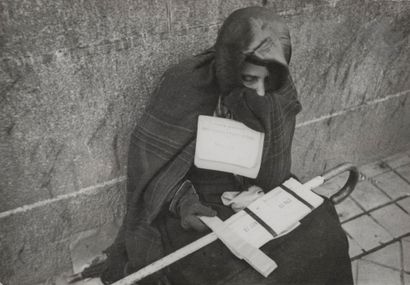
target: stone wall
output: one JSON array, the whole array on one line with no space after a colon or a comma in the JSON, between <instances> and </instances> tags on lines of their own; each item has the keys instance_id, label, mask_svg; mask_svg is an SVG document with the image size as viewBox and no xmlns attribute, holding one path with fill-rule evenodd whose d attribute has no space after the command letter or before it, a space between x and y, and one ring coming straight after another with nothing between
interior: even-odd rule
<instances>
[{"instance_id":1,"label":"stone wall","mask_svg":"<svg viewBox=\"0 0 410 285\"><path fill-rule=\"evenodd\" d=\"M291 29L293 48L292 70L304 109L299 116L294 145L294 172L304 178L319 174L338 163L345 161L363 163L408 148L410 140L410 1L401 0L272 0L256 1L234 0L144 0L36 1L0 0L0 157L0 253L0 281L4 284L32 284L71 268L70 245L79 234L120 220L124 210L122 206L125 181L124 175L129 135L136 123L159 76L168 66L213 44L219 25L232 10L249 5L265 5L273 8L286 18Z\"/></svg>"}]
</instances>

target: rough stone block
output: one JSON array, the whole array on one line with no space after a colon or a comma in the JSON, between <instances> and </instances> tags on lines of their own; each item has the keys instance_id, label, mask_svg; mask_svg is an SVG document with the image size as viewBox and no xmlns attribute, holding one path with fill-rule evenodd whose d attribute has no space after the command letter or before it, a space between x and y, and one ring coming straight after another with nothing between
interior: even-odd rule
<instances>
[{"instance_id":1,"label":"rough stone block","mask_svg":"<svg viewBox=\"0 0 410 285\"><path fill-rule=\"evenodd\" d=\"M2 139L7 147L8 156L0 164L6 171L1 173L1 180L4 185L3 191L10 199L0 201L0 207L3 211L40 200L75 191L110 179L123 174L130 129L139 109L138 104L145 101L147 93L142 87L129 84L135 79L135 71L127 69L128 53L114 56L105 54L97 55L62 54L47 65L39 62L17 64L6 63L1 67L7 71L10 77L18 82L4 94L6 100L0 111L10 119L7 123L8 132ZM122 64L116 67L115 62Z\"/></svg>"},{"instance_id":2,"label":"rough stone block","mask_svg":"<svg viewBox=\"0 0 410 285\"><path fill-rule=\"evenodd\" d=\"M94 228L77 234L71 237L70 250L71 259L72 263L72 269L74 273L77 273L84 269L86 266L90 265L94 258L103 256L103 251L111 245L119 229L118 225L116 223L112 223L98 228Z\"/></svg>"},{"instance_id":3,"label":"rough stone block","mask_svg":"<svg viewBox=\"0 0 410 285\"><path fill-rule=\"evenodd\" d=\"M362 206L365 210L369 210L378 206L382 205L391 201L387 195L382 192L376 187L368 181L363 181L358 184L353 192L351 197Z\"/></svg>"},{"instance_id":4,"label":"rough stone block","mask_svg":"<svg viewBox=\"0 0 410 285\"><path fill-rule=\"evenodd\" d=\"M203 27L208 26L212 24L216 24L218 20L218 0L193 1L185 0L170 0L170 19L171 31L188 30L192 28Z\"/></svg>"},{"instance_id":5,"label":"rough stone block","mask_svg":"<svg viewBox=\"0 0 410 285\"><path fill-rule=\"evenodd\" d=\"M410 101L404 96L392 99L360 108L354 111L343 113L333 117L306 124L302 123L297 124L293 146L293 161L294 173L303 179L313 177L343 162L349 161L358 164L376 160L407 148L410 140L410 129L408 125L410 118L410 112L406 111L410 108Z\"/></svg>"},{"instance_id":6,"label":"rough stone block","mask_svg":"<svg viewBox=\"0 0 410 285\"><path fill-rule=\"evenodd\" d=\"M217 33L218 27L217 25L211 25L209 26L192 28L188 33L176 33L172 36L170 36L167 44L170 46L168 52L174 60L174 62L178 62L194 55L200 53L213 46L215 42ZM163 51L167 51L166 49ZM169 66L168 64L165 66Z\"/></svg>"},{"instance_id":7,"label":"rough stone block","mask_svg":"<svg viewBox=\"0 0 410 285\"><path fill-rule=\"evenodd\" d=\"M378 246L389 241L393 239L393 236L391 235L383 228L371 219L369 216L365 215L357 218L348 222L343 224L344 230L358 243L360 247L366 251Z\"/></svg>"},{"instance_id":8,"label":"rough stone block","mask_svg":"<svg viewBox=\"0 0 410 285\"><path fill-rule=\"evenodd\" d=\"M16 254L10 255L10 252L5 252L2 247L2 259L7 259L1 261L0 275L3 283L6 285L26 285L33 284L44 281L48 278L59 274L70 269L71 263L67 240L62 242L44 243L39 248L33 248L28 245L24 244L20 251ZM31 239L36 238L33 235Z\"/></svg>"},{"instance_id":9,"label":"rough stone block","mask_svg":"<svg viewBox=\"0 0 410 285\"><path fill-rule=\"evenodd\" d=\"M88 48L62 52L45 62L39 59L28 61L10 60L1 62L0 68L11 83L5 94L5 103L0 107L1 111L8 119L6 123L7 132L3 138L7 151L0 150L5 156L0 162L2 170L0 182L7 199L0 201L0 210L5 210L70 192L111 179L125 173L129 136L147 102L149 95L154 88L160 76L168 66L209 47L213 44L216 33L216 26L193 29L189 33L171 36L153 36L147 39L135 39L126 46L122 43L119 48L108 42L104 48Z\"/></svg>"},{"instance_id":10,"label":"rough stone block","mask_svg":"<svg viewBox=\"0 0 410 285\"><path fill-rule=\"evenodd\" d=\"M2 22L4 49L5 54L38 55L46 53L53 53L60 49L69 49L93 45L99 45L106 41L111 41L136 35L140 36L168 32L167 8L165 2L160 0L148 1L128 1L122 0L118 1L96 0L82 2L78 1L31 1L27 2L18 0L18 1L2 1L3 9L0 10Z\"/></svg>"},{"instance_id":11,"label":"rough stone block","mask_svg":"<svg viewBox=\"0 0 410 285\"><path fill-rule=\"evenodd\" d=\"M167 48L177 45L177 39L173 42L165 40L164 47L155 39L144 46L142 42L135 42L136 50L124 50L120 53L93 54L85 53L79 51L60 55L47 64L40 62L2 62L2 68L13 82L17 81L5 95L6 103L2 105L1 110L8 118L6 136L2 137L7 149L0 151L6 155L1 161L2 171L0 180L6 199L1 199L0 210L6 210L80 189L115 177L124 173L129 135L138 117L155 82L170 60L161 56L166 52ZM140 73L141 69L148 72Z\"/></svg>"},{"instance_id":12,"label":"rough stone block","mask_svg":"<svg viewBox=\"0 0 410 285\"><path fill-rule=\"evenodd\" d=\"M393 237L399 237L410 232L410 215L405 212L394 204L392 204L377 210L370 213L373 218L390 233Z\"/></svg>"},{"instance_id":13,"label":"rough stone block","mask_svg":"<svg viewBox=\"0 0 410 285\"><path fill-rule=\"evenodd\" d=\"M406 63L410 60L406 42L410 34L398 28L408 24L410 4L406 2L392 4L387 2L377 3L362 2L330 1L337 4L335 8L330 5L313 4L297 1L295 11L302 10L291 14L286 17L289 23L293 44L293 56L291 68L302 104L307 112L301 115L301 121L311 120L337 111L352 107L390 95L405 92L410 89L410 81L407 75L403 76L407 69ZM281 5L286 1L273 1Z\"/></svg>"},{"instance_id":14,"label":"rough stone block","mask_svg":"<svg viewBox=\"0 0 410 285\"><path fill-rule=\"evenodd\" d=\"M352 4L354 2L351 0L347 0L342 2L340 1L318 0L311 0L303 1L293 0L283 1L271 0L267 0L265 6L272 9L278 13L284 16L293 15L309 14L315 11L317 11L318 14L324 11L328 12L332 10L339 9Z\"/></svg>"},{"instance_id":15,"label":"rough stone block","mask_svg":"<svg viewBox=\"0 0 410 285\"><path fill-rule=\"evenodd\" d=\"M232 12L238 9L250 6L260 6L262 5L264 1L262 0L218 0L218 5L219 15L218 22L222 23Z\"/></svg>"},{"instance_id":16,"label":"rough stone block","mask_svg":"<svg viewBox=\"0 0 410 285\"><path fill-rule=\"evenodd\" d=\"M382 174L372 178L372 183L381 189L389 196L393 199L395 199L409 195L410 195L410 184L409 184L394 172L388 172L383 174Z\"/></svg>"},{"instance_id":17,"label":"rough stone block","mask_svg":"<svg viewBox=\"0 0 410 285\"><path fill-rule=\"evenodd\" d=\"M65 199L45 203L34 208L29 208L0 218L0 251L5 255L0 261L0 274L6 283L11 279L10 284L31 284L41 281L40 277L44 278L52 276L71 268L69 245L69 238L76 233L105 224L111 223L121 218L124 212L124 192L123 183L112 186L103 187L94 191L84 192ZM20 265L19 256L24 256L27 261L24 265ZM15 273L16 268L20 269L19 274ZM25 282L30 276L31 282ZM67 258L69 262L62 261ZM59 261L53 262L54 258ZM16 282L20 279L22 283Z\"/></svg>"}]
</instances>

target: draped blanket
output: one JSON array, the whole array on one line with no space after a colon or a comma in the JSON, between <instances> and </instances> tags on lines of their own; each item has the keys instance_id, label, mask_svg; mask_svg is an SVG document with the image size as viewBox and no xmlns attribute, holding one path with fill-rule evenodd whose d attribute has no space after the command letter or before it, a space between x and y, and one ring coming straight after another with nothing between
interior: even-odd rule
<instances>
[{"instance_id":1,"label":"draped blanket","mask_svg":"<svg viewBox=\"0 0 410 285\"><path fill-rule=\"evenodd\" d=\"M263 100L263 114L254 114L260 119L265 131L265 137L261 169L257 178L249 182L261 187L265 190L269 190L282 183L290 175L290 152L295 124L295 116L301 108L296 96L296 91L286 65L290 59L290 46L289 35L285 26L268 10L258 7L239 10L230 16L220 31L215 47L201 54L168 69L163 76L136 128L132 133L129 149L127 176L127 212L119 233L114 243L107 251L108 257L102 279L106 283L112 282L162 257L163 249L159 232L156 223L162 214L167 214L167 199L172 196L193 164L198 115L212 115L217 105L219 97L235 96L234 90L241 90L239 69L246 57L253 57L272 64L280 74L271 74L281 79L277 88L256 100ZM236 100L243 100L240 95Z\"/></svg>"}]
</instances>

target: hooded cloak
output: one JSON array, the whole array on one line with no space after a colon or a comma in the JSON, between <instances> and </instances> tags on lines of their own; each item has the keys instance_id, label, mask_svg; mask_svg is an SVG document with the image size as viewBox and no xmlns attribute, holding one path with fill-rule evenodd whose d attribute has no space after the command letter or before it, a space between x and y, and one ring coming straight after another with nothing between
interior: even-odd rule
<instances>
[{"instance_id":1,"label":"hooded cloak","mask_svg":"<svg viewBox=\"0 0 410 285\"><path fill-rule=\"evenodd\" d=\"M114 243L106 252L108 256L102 278L103 282L109 284L142 267L164 256L164 232L160 230L164 220L168 219L167 204L193 167L197 121L199 115L213 115L220 97L234 113L234 118L245 123L252 128L263 128L265 136L261 169L256 179L246 179L245 184L257 185L267 191L279 185L290 176L291 155L290 151L295 125L295 117L301 108L296 95L296 90L288 71L291 52L289 32L283 21L270 10L260 7L251 7L235 11L226 20L220 30L214 47L190 59L183 61L167 70L162 77L158 86L152 95L149 103L131 137L129 149L127 175L127 211L122 226ZM265 96L259 96L242 86L240 78L240 70L245 60L268 66L272 78ZM155 277L164 283L168 282L164 275L158 273Z\"/></svg>"}]
</instances>

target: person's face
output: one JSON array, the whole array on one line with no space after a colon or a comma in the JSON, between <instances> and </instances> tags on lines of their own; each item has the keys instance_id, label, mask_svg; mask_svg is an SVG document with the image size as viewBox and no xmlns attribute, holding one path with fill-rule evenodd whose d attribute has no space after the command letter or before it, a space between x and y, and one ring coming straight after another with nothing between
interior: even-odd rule
<instances>
[{"instance_id":1,"label":"person's face","mask_svg":"<svg viewBox=\"0 0 410 285\"><path fill-rule=\"evenodd\" d=\"M241 80L243 85L248 88L253 89L254 89L259 96L263 96L265 95L266 87L265 82L269 75L269 71L268 70L265 66L258 65L251 63L245 61L241 73Z\"/></svg>"}]
</instances>

